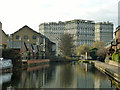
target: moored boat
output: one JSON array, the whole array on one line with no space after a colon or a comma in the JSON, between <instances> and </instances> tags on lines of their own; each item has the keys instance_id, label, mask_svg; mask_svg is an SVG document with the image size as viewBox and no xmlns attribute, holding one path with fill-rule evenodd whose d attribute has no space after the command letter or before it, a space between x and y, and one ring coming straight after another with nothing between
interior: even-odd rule
<instances>
[{"instance_id":1,"label":"moored boat","mask_svg":"<svg viewBox=\"0 0 120 90\"><path fill-rule=\"evenodd\" d=\"M11 71L12 67L13 67L12 60L10 59L6 59L0 58L0 71L1 69L4 73L4 70L6 72L7 71Z\"/></svg>"}]
</instances>

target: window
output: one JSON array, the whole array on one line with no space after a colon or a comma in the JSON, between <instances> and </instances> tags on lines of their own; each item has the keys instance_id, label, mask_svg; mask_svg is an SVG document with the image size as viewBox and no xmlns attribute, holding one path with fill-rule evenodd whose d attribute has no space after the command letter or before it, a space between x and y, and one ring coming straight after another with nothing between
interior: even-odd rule
<instances>
[{"instance_id":1,"label":"window","mask_svg":"<svg viewBox=\"0 0 120 90\"><path fill-rule=\"evenodd\" d=\"M19 39L19 35L16 35L16 39Z\"/></svg>"},{"instance_id":2,"label":"window","mask_svg":"<svg viewBox=\"0 0 120 90\"><path fill-rule=\"evenodd\" d=\"M28 39L28 36L26 35L25 34L24 39Z\"/></svg>"},{"instance_id":3,"label":"window","mask_svg":"<svg viewBox=\"0 0 120 90\"><path fill-rule=\"evenodd\" d=\"M35 39L36 39L36 36L34 34L32 38Z\"/></svg>"}]
</instances>

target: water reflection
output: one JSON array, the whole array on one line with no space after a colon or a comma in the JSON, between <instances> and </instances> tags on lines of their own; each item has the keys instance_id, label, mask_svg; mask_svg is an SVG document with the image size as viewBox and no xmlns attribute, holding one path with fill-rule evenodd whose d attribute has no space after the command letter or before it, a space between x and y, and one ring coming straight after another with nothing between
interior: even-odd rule
<instances>
[{"instance_id":1,"label":"water reflection","mask_svg":"<svg viewBox=\"0 0 120 90\"><path fill-rule=\"evenodd\" d=\"M8 87L10 83L12 75L12 73L7 73L3 74L0 74L0 89L2 89L2 85L6 87ZM4 83L6 84L3 84Z\"/></svg>"},{"instance_id":2,"label":"water reflection","mask_svg":"<svg viewBox=\"0 0 120 90\"><path fill-rule=\"evenodd\" d=\"M69 63L65 63L67 64L46 64L46 65L30 67L25 70L20 70L12 72L14 73L9 73L7 77L6 75L7 79L9 76L9 79L8 80L4 80L1 84L4 90L4 88L6 88L10 87L15 88L109 88L113 87L111 80L104 74L100 72L96 69L90 64L79 64L73 65Z\"/></svg>"},{"instance_id":3,"label":"water reflection","mask_svg":"<svg viewBox=\"0 0 120 90\"><path fill-rule=\"evenodd\" d=\"M77 84L78 86L76 87L81 88L111 88L111 83L107 76L97 70L98 69L92 68L94 67L90 64L79 64L79 66L77 66L77 70L78 74L77 73L78 77L77 75L78 78L77 80Z\"/></svg>"},{"instance_id":4,"label":"water reflection","mask_svg":"<svg viewBox=\"0 0 120 90\"><path fill-rule=\"evenodd\" d=\"M45 85L45 83L49 82L49 80L50 80L52 76L50 75L52 75L52 71L54 71L52 67L49 69L49 67L48 69L49 65L42 65L44 66L40 66L32 67L28 68L27 70L22 72L21 80L19 81L18 88L39 88Z\"/></svg>"}]
</instances>

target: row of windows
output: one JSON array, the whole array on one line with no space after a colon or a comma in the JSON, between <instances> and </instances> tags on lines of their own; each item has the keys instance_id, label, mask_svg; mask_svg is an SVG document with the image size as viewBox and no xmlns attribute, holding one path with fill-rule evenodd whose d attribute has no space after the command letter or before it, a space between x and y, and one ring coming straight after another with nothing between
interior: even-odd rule
<instances>
[{"instance_id":1,"label":"row of windows","mask_svg":"<svg viewBox=\"0 0 120 90\"><path fill-rule=\"evenodd\" d=\"M53 28L45 28L45 30L64 30L64 28L62 27L57 27L59 28L55 27L51 27Z\"/></svg>"},{"instance_id":2,"label":"row of windows","mask_svg":"<svg viewBox=\"0 0 120 90\"><path fill-rule=\"evenodd\" d=\"M27 39L30 38L26 35L25 34L23 38L25 39ZM16 39L20 39L22 38L18 35L16 35ZM36 39L37 38L34 34L32 37L32 39Z\"/></svg>"},{"instance_id":3,"label":"row of windows","mask_svg":"<svg viewBox=\"0 0 120 90\"><path fill-rule=\"evenodd\" d=\"M69 27L65 27L67 28L61 27L53 27L49 28L47 27L43 29L48 30L66 30L73 29L86 30L86 29L89 30L94 30L94 28L92 27L74 27L76 26L72 27L73 26Z\"/></svg>"},{"instance_id":4,"label":"row of windows","mask_svg":"<svg viewBox=\"0 0 120 90\"><path fill-rule=\"evenodd\" d=\"M76 40L79 42L83 41L84 42L94 42L94 40Z\"/></svg>"}]
</instances>

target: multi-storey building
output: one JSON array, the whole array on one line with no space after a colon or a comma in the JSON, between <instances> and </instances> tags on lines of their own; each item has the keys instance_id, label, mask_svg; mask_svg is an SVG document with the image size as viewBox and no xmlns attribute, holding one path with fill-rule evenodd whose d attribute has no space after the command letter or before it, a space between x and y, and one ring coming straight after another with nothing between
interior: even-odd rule
<instances>
[{"instance_id":1,"label":"multi-storey building","mask_svg":"<svg viewBox=\"0 0 120 90\"><path fill-rule=\"evenodd\" d=\"M90 45L89 46L93 43L94 39L94 35L95 23L93 21L85 20L70 20L72 21L60 22L57 23L53 22L40 24L39 29L40 33L44 34L46 36L51 40L55 42L59 40L60 36L64 34L65 33L67 33L73 36L75 41L75 45L78 46L79 46L85 43L86 44Z\"/></svg>"},{"instance_id":2,"label":"multi-storey building","mask_svg":"<svg viewBox=\"0 0 120 90\"><path fill-rule=\"evenodd\" d=\"M56 42L60 37L60 35L65 34L63 33L68 33L74 36L75 42L76 40L75 45L78 46L79 46L83 44L88 44L86 45L91 46L94 41L104 41L106 43L110 41L111 39L112 41L113 35L113 24L109 22L103 22L95 23L94 21L86 20L70 20L72 21L61 22L55 23L57 22L44 23L39 25L39 29L40 33L41 33L46 36L51 40Z\"/></svg>"},{"instance_id":3,"label":"multi-storey building","mask_svg":"<svg viewBox=\"0 0 120 90\"><path fill-rule=\"evenodd\" d=\"M95 23L93 21L87 20L70 20L72 21L67 21L63 22L59 21L57 24L56 22L44 23L39 25L39 29L40 33L41 33L46 36L52 41L55 42L57 47L56 48L60 47L59 46L59 42L61 35L65 34L66 33L71 34L69 35L73 36L74 42L74 44L76 47L81 45L84 44L88 44L86 45L91 46L94 41L94 35ZM59 49L58 50L58 54L60 54Z\"/></svg>"},{"instance_id":4,"label":"multi-storey building","mask_svg":"<svg viewBox=\"0 0 120 90\"><path fill-rule=\"evenodd\" d=\"M57 43L57 41L59 46L59 42L60 36L64 34L64 33L68 33L68 34L72 35L75 41L74 43L76 47L81 45L86 44L89 46L91 46L94 41L104 41L106 43L113 39L113 24L109 22L99 23L95 23L94 21L88 20L83 20L77 19L79 20L72 20L63 22L59 21L58 23L55 22L43 23L39 25L39 29L40 33L41 33L46 36L52 41Z\"/></svg>"},{"instance_id":5,"label":"multi-storey building","mask_svg":"<svg viewBox=\"0 0 120 90\"><path fill-rule=\"evenodd\" d=\"M95 26L95 41L104 41L106 43L113 39L113 24L109 22L98 22L100 23L96 23Z\"/></svg>"},{"instance_id":6,"label":"multi-storey building","mask_svg":"<svg viewBox=\"0 0 120 90\"><path fill-rule=\"evenodd\" d=\"M44 23L39 26L39 29L40 33L48 37L50 40L55 42L55 41L59 39L62 34L64 34L65 24L64 22L58 22L60 23L53 22L49 22L51 23Z\"/></svg>"}]
</instances>

